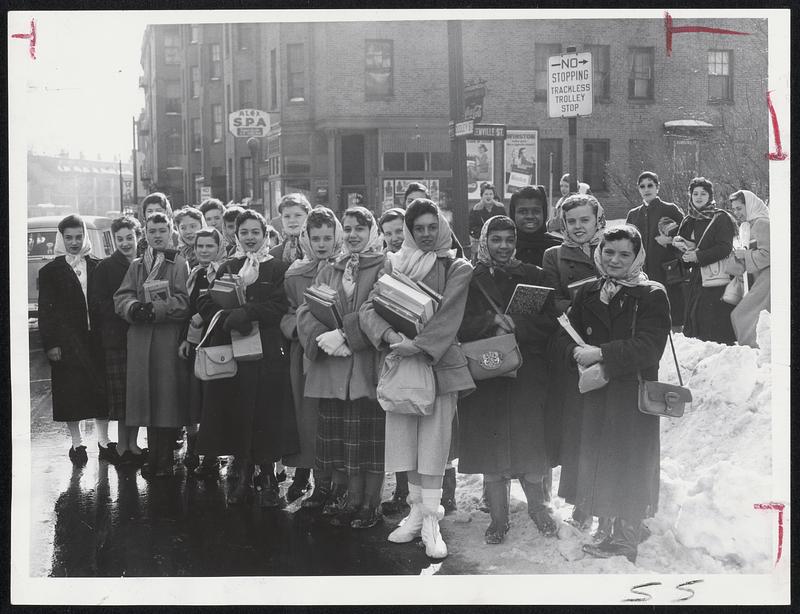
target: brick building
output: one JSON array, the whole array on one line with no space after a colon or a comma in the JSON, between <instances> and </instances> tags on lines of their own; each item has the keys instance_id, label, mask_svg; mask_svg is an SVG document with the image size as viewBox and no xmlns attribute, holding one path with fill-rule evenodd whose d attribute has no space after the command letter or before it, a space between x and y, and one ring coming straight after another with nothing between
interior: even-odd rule
<instances>
[{"instance_id":1,"label":"brick building","mask_svg":"<svg viewBox=\"0 0 800 614\"><path fill-rule=\"evenodd\" d=\"M147 27L142 53L147 104L140 121L145 176L152 186L168 191L177 203L198 202L207 191L224 200L251 199L272 216L281 194L300 190L313 201L340 210L357 201L378 211L392 204L409 180L423 180L452 207L457 219L465 217L469 203L452 203L452 165L448 123L450 119L447 27L444 21L413 22L362 22L215 24ZM592 116L578 120L577 153L579 179L589 182L611 218L620 217L638 200L634 177L646 167L662 175L664 195L683 204L685 185L693 174L704 174L720 184L722 194L747 186L762 195L767 193L767 116L764 110L767 74L767 40L764 20L705 19L699 24L750 32L748 36L676 34L671 57L666 56L663 20L592 20L462 21L464 84L483 93L481 122L502 124L534 138L524 152L535 168L534 179L548 187L552 170L555 191L569 159L567 120L548 118L546 94L546 59L573 46L593 53L595 102ZM255 143L233 137L227 130L228 113L247 107L270 112L270 133ZM507 176L504 141L488 141L488 170L501 192Z\"/></svg>"}]
</instances>

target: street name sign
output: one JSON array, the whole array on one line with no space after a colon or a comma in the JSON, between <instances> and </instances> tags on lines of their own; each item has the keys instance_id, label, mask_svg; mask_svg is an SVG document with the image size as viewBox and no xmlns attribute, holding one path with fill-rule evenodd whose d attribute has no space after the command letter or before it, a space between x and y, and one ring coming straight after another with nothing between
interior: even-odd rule
<instances>
[{"instance_id":1,"label":"street name sign","mask_svg":"<svg viewBox=\"0 0 800 614\"><path fill-rule=\"evenodd\" d=\"M474 120L467 120L465 121L457 122L455 126L455 137L470 136L473 134L474 126Z\"/></svg>"},{"instance_id":2,"label":"street name sign","mask_svg":"<svg viewBox=\"0 0 800 614\"><path fill-rule=\"evenodd\" d=\"M592 78L592 57L590 52L570 53L548 57L548 105L549 117L554 118L574 117L591 115L593 103Z\"/></svg>"},{"instance_id":3,"label":"street name sign","mask_svg":"<svg viewBox=\"0 0 800 614\"><path fill-rule=\"evenodd\" d=\"M229 131L236 137L266 137L270 126L270 122L269 113L255 109L240 109L229 114L228 123Z\"/></svg>"},{"instance_id":4,"label":"street name sign","mask_svg":"<svg viewBox=\"0 0 800 614\"><path fill-rule=\"evenodd\" d=\"M473 136L476 137L495 139L505 139L506 135L506 125L502 124L479 124L475 123L473 130Z\"/></svg>"}]
</instances>

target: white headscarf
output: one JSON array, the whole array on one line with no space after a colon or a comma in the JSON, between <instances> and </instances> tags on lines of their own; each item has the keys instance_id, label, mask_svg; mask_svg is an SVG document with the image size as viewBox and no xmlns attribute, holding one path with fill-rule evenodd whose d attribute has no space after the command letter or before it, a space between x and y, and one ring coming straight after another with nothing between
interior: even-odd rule
<instances>
[{"instance_id":1,"label":"white headscarf","mask_svg":"<svg viewBox=\"0 0 800 614\"><path fill-rule=\"evenodd\" d=\"M317 258L311 246L308 227L308 217L307 217L302 229L299 239L299 245L304 257L294 261L286 272L286 276L302 274L313 269L318 271L326 262L334 262L341 252L344 239L342 225L331 210L325 207L315 207L315 210L323 210L329 214L329 218L334 228L334 244L331 256L325 260L321 260Z\"/></svg>"},{"instance_id":2,"label":"white headscarf","mask_svg":"<svg viewBox=\"0 0 800 614\"><path fill-rule=\"evenodd\" d=\"M602 239L594 254L594 263L604 282L601 288L600 297L601 301L607 306L622 286L631 287L643 285L651 285L649 279L642 269L644 265L646 256L643 244L639 250L624 278L611 278L602 262L602 249L605 242Z\"/></svg>"},{"instance_id":3,"label":"white headscarf","mask_svg":"<svg viewBox=\"0 0 800 614\"><path fill-rule=\"evenodd\" d=\"M431 271L438 257L455 257L455 250L451 249L452 243L452 232L448 223L437 206L438 230L434 250L427 253L418 247L414 239L413 234L405 223L403 225L404 241L400 250L395 253L387 253L387 257L391 262L393 270L405 274L416 282L421 280Z\"/></svg>"},{"instance_id":4,"label":"white headscarf","mask_svg":"<svg viewBox=\"0 0 800 614\"><path fill-rule=\"evenodd\" d=\"M342 253L335 262L339 263L347 260L342 279L342 284L345 294L348 298L352 297L354 290L361 256L382 254L382 238L378 230L378 225L377 221L368 210L364 209L372 218L367 244L360 252L351 252L349 244L345 241L343 245ZM342 217L349 215L346 210Z\"/></svg>"},{"instance_id":5,"label":"white headscarf","mask_svg":"<svg viewBox=\"0 0 800 614\"><path fill-rule=\"evenodd\" d=\"M769 219L769 209L765 203L751 191L745 190L741 190L744 196L745 208L745 221L740 224L739 229L739 243L744 249L748 248L750 242L751 226L751 222L759 218L764 218Z\"/></svg>"},{"instance_id":6,"label":"white headscarf","mask_svg":"<svg viewBox=\"0 0 800 614\"><path fill-rule=\"evenodd\" d=\"M582 244L577 243L572 236L567 228L566 217L567 212L564 211L562 206L560 215L562 224L562 229L564 237L563 246L574 247L581 249L587 256L591 256L591 247L599 244L601 240L603 232L606 226L606 220L603 207L597 200L590 196L593 200L588 204L593 210L592 202L597 204L596 225L596 231L589 241Z\"/></svg>"},{"instance_id":7,"label":"white headscarf","mask_svg":"<svg viewBox=\"0 0 800 614\"><path fill-rule=\"evenodd\" d=\"M190 296L192 293L197 277L201 271L206 271L206 278L210 285L214 280L218 269L226 257L226 245L220 232L215 228L211 228L215 232L218 240L218 250L210 262L204 264L200 263L193 267L187 280L187 289Z\"/></svg>"},{"instance_id":8,"label":"white headscarf","mask_svg":"<svg viewBox=\"0 0 800 614\"><path fill-rule=\"evenodd\" d=\"M54 253L57 256L64 255L67 263L74 269L78 267L85 256L91 253L92 245L87 232L85 221L82 221L82 230L83 240L81 248L78 254L74 255L67 253L62 233L58 232L55 240Z\"/></svg>"},{"instance_id":9,"label":"white headscarf","mask_svg":"<svg viewBox=\"0 0 800 614\"><path fill-rule=\"evenodd\" d=\"M239 275L246 287L258 280L260 264L274 258L269 253L270 247L268 235L265 232L263 242L257 250L250 252L245 251L237 235L236 238L236 250L232 258L245 258L245 262L239 272Z\"/></svg>"}]
</instances>

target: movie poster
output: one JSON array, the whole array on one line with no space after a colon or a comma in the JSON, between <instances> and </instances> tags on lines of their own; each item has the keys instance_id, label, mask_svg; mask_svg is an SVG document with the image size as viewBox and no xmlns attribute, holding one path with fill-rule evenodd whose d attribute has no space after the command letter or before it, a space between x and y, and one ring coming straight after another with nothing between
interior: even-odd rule
<instances>
[{"instance_id":1,"label":"movie poster","mask_svg":"<svg viewBox=\"0 0 800 614\"><path fill-rule=\"evenodd\" d=\"M466 146L467 169L468 185L468 198L472 200L480 200L480 184L484 182L494 183L493 171L494 167L493 154L494 156L493 142L490 140L478 140L466 139Z\"/></svg>"},{"instance_id":2,"label":"movie poster","mask_svg":"<svg viewBox=\"0 0 800 614\"><path fill-rule=\"evenodd\" d=\"M508 130L504 145L504 196L507 200L515 192L525 186L538 183L538 166L537 162L538 140L538 130Z\"/></svg>"}]
</instances>

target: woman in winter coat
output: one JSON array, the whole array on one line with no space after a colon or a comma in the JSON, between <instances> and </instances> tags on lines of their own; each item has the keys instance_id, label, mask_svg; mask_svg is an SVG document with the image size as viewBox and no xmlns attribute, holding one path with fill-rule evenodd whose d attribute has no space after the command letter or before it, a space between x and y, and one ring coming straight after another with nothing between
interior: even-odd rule
<instances>
[{"instance_id":1,"label":"woman in winter coat","mask_svg":"<svg viewBox=\"0 0 800 614\"><path fill-rule=\"evenodd\" d=\"M59 222L54 253L58 256L39 270L39 306L38 323L44 349L51 367L53 420L67 423L72 441L68 454L73 464L82 465L89 459L82 438L80 421L94 418L98 429L99 457L114 463L119 457L108 439L108 410L105 397L102 348L97 322L88 308L88 288L94 285L94 276L99 260L90 255L91 247L84 221L78 215L69 215Z\"/></svg>"},{"instance_id":2,"label":"woman in winter coat","mask_svg":"<svg viewBox=\"0 0 800 614\"><path fill-rule=\"evenodd\" d=\"M509 528L508 509L509 504L508 479L518 478L528 499L528 513L541 533L554 536L557 525L544 501L543 478L551 469L545 443L545 406L549 377L546 351L549 339L556 328L556 311L551 292L540 313L499 315L484 293L488 295L501 312L509 302L517 284L546 285L546 275L540 267L522 263L514 258L516 231L514 223L507 216L495 216L485 223L480 236L476 267L471 282L463 319L458 334L460 342L489 338L499 334L515 334L524 361L515 378L497 377L476 382L477 390L462 401L459 410L459 471L463 473L483 473L485 490L491 514L491 523L485 534L487 544L500 544Z\"/></svg>"},{"instance_id":3,"label":"woman in winter coat","mask_svg":"<svg viewBox=\"0 0 800 614\"><path fill-rule=\"evenodd\" d=\"M756 329L760 312L764 310L770 311L770 231L769 210L765 203L753 193L747 190L740 190L731 195L730 200L733 213L739 222L738 246L734 251L735 263L728 269L731 274L753 276L748 291L731 313L731 321L739 344L757 347Z\"/></svg>"},{"instance_id":4,"label":"woman in winter coat","mask_svg":"<svg viewBox=\"0 0 800 614\"><path fill-rule=\"evenodd\" d=\"M359 309L367 298L383 267L382 240L374 216L364 207L356 206L345 210L342 221L344 242L342 255L332 264L325 264L316 277L314 285L325 284L336 292L338 309L342 319L342 328L333 330L316 318L304 302L297 308L297 331L300 343L309 362L305 386L305 396L318 399L318 424L316 450L316 467L323 473L332 472L334 487L333 500L323 511L335 526L348 526L355 529L371 528L380 521L380 499L383 482L385 422L384 412L376 400L377 368L377 353L362 330L359 318Z\"/></svg>"},{"instance_id":5,"label":"woman in winter coat","mask_svg":"<svg viewBox=\"0 0 800 614\"><path fill-rule=\"evenodd\" d=\"M689 185L689 214L682 222L671 244L683 253L682 260L690 265L692 270L690 279L684 290L686 294L685 322L683 332L685 336L731 345L735 344L736 338L731 321L732 305L721 300L730 277L727 273L727 260L733 249L733 238L736 234L736 227L732 216L725 211L717 208L713 198L713 184L703 177L695 177ZM715 273L712 279L704 279L703 270Z\"/></svg>"},{"instance_id":6,"label":"woman in winter coat","mask_svg":"<svg viewBox=\"0 0 800 614\"><path fill-rule=\"evenodd\" d=\"M657 380L658 367L670 329L669 303L664 286L648 280L642 269L645 257L641 236L635 226L626 225L605 231L594 256L601 278L579 289L569 313L569 321L587 345L578 347L566 334L561 336L563 355L572 364L588 367L600 361L609 380L607 385L582 395L583 410L575 504L588 515L615 518L611 535L598 544L585 544L584 551L596 557L623 555L635 563L644 518L655 515L658 503L660 464L659 418L638 411L638 370L644 380Z\"/></svg>"},{"instance_id":7,"label":"woman in winter coat","mask_svg":"<svg viewBox=\"0 0 800 614\"><path fill-rule=\"evenodd\" d=\"M135 217L123 216L112 220L111 228L116 248L113 254L99 263L96 268L93 283L89 289L89 301L90 309L99 325L105 361L105 372L109 419L117 421L118 442L116 447L122 464L130 464L145 460L137 443L139 427L129 427L126 423L127 343L128 322L116 313L114 297L136 255L138 240L141 234L141 226Z\"/></svg>"},{"instance_id":8,"label":"woman in winter coat","mask_svg":"<svg viewBox=\"0 0 800 614\"><path fill-rule=\"evenodd\" d=\"M288 265L270 255L266 220L254 210L246 210L236 218L237 251L220 266L208 292L198 297L198 308L205 325L209 325L218 312L222 312L206 343L210 346L231 344L231 331L248 336L257 323L262 351L262 359L238 362L235 377L206 381L203 390L203 401L197 445L197 453L212 457L232 454L235 458L233 469L237 481L227 497L228 504L239 504L249 498L254 485L259 505L265 508L279 508L281 501L273 464L285 454L296 452L298 447L296 423L288 378L288 356L279 327L281 319L288 309L283 278ZM235 308L223 309L215 300L212 292L215 284L227 274L238 275L244 287L245 303ZM260 468L258 475L254 476L256 465Z\"/></svg>"},{"instance_id":9,"label":"woman in winter coat","mask_svg":"<svg viewBox=\"0 0 800 614\"><path fill-rule=\"evenodd\" d=\"M290 341L290 374L299 438L299 452L283 459L286 465L296 467L293 485L287 490L287 499L292 502L306 491L298 488L293 492L294 484L298 484L298 473L305 472L306 483L315 464L318 412L318 399L305 396L305 361L303 349L298 338L297 325L297 309L304 301L304 291L310 286L321 269L328 264L333 264L341 252L343 241L343 232L341 224L330 209L323 207L316 207L308 214L299 237L299 245L304 257L293 262L285 274L285 288L289 306L288 311L282 318L280 327L285 338ZM321 507L327 503L331 493L331 472L321 468L314 471L314 491L302 503L303 507L309 509Z\"/></svg>"},{"instance_id":10,"label":"woman in winter coat","mask_svg":"<svg viewBox=\"0 0 800 614\"><path fill-rule=\"evenodd\" d=\"M186 425L188 417L185 394L188 374L176 357L184 322L189 315L189 303L186 283L188 271L186 261L171 247L172 223L164 213L152 213L147 220L145 228L148 246L143 255L132 262L121 285L114 295L115 312L130 324L127 335L126 425L130 427L148 426L148 459L142 471L148 476L163 477L174 475L173 454L175 428ZM144 287L156 281L167 281L169 294L164 298L148 297Z\"/></svg>"},{"instance_id":11,"label":"woman in winter coat","mask_svg":"<svg viewBox=\"0 0 800 614\"><path fill-rule=\"evenodd\" d=\"M408 471L410 513L387 538L394 543L409 542L421 535L429 557L442 558L448 554L439 530L439 520L445 515L441 504L442 480L449 453L458 393L474 390L474 383L469 373L463 351L457 343L456 336L464 311L473 266L466 260L454 257L450 227L434 202L427 199L415 199L408 208L404 220L405 241L397 254L387 254L386 274L396 271L425 284L443 297L438 309L413 340L396 331L376 313L369 299L361 309L362 326L383 357L391 350L403 357L421 353L432 365L436 382L435 407L430 415L422 416L388 413L386 417L386 471Z\"/></svg>"}]
</instances>

